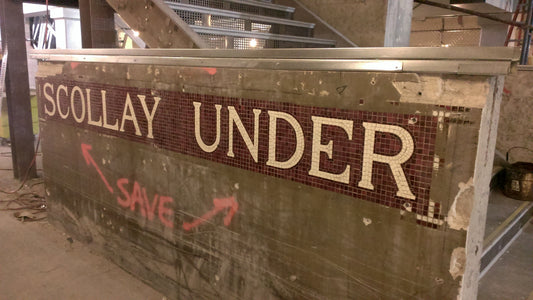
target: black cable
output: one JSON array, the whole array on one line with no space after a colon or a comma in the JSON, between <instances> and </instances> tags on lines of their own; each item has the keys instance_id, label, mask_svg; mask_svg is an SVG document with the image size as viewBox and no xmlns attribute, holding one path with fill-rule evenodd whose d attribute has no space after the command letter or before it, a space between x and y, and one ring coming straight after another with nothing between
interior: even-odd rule
<instances>
[{"instance_id":1,"label":"black cable","mask_svg":"<svg viewBox=\"0 0 533 300\"><path fill-rule=\"evenodd\" d=\"M28 178L29 172L35 163L37 155L37 151L39 147L41 136L39 133L37 142L36 147L33 158L31 162L26 171L25 175L21 184L18 188L12 191L6 191L2 189L0 189L0 193L9 194L13 194L17 192L23 188Z\"/></svg>"}]
</instances>

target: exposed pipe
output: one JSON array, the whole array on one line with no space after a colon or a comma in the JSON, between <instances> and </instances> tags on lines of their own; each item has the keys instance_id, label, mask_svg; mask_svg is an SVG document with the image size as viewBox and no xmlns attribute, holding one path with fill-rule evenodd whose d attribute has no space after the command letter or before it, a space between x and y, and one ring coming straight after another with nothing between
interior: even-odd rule
<instances>
[{"instance_id":1,"label":"exposed pipe","mask_svg":"<svg viewBox=\"0 0 533 300\"><path fill-rule=\"evenodd\" d=\"M513 26L515 26L526 29L532 27L530 23L523 23L510 21L501 19L490 15L491 14L482 13L475 11L447 4L440 3L426 0L413 0L415 2L427 5L460 12L471 15L473 15L487 19L506 24Z\"/></svg>"}]
</instances>

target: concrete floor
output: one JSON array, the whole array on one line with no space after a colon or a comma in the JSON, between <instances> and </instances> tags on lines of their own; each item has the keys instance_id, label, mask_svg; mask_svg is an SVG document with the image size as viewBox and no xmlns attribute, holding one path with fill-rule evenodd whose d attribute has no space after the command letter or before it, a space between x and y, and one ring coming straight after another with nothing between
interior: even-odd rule
<instances>
[{"instance_id":1,"label":"concrete floor","mask_svg":"<svg viewBox=\"0 0 533 300\"><path fill-rule=\"evenodd\" d=\"M533 300L533 224L531 221L522 229L522 233L517 238L480 281L478 297L479 300Z\"/></svg>"},{"instance_id":2,"label":"concrete floor","mask_svg":"<svg viewBox=\"0 0 533 300\"><path fill-rule=\"evenodd\" d=\"M495 230L518 208L525 202L516 200L506 197L502 192L497 189L493 189L489 197L489 203L487 213L486 225L485 230L485 239Z\"/></svg>"},{"instance_id":3,"label":"concrete floor","mask_svg":"<svg viewBox=\"0 0 533 300\"><path fill-rule=\"evenodd\" d=\"M22 222L13 216L14 211L0 211L0 300L9 299L52 299L56 300L67 299L122 299L127 300L140 299L166 299L165 297L123 270L101 257L92 253L90 247L73 240L69 236L53 227L46 220L31 222ZM12 179L11 160L8 147L0 147L0 189L13 189L18 186L18 181ZM43 195L44 189L39 179L30 181L28 185L35 184L32 188L24 188L23 192L32 191ZM13 195L0 194L0 201L14 199ZM6 208L7 202L0 202L0 208ZM12 202L9 207L17 207Z\"/></svg>"},{"instance_id":4,"label":"concrete floor","mask_svg":"<svg viewBox=\"0 0 533 300\"><path fill-rule=\"evenodd\" d=\"M163 296L121 269L103 258L93 254L89 248L76 241L70 242L65 234L58 231L45 221L26 223L20 222L9 213L0 211L0 299L128 299L164 299Z\"/></svg>"},{"instance_id":5,"label":"concrete floor","mask_svg":"<svg viewBox=\"0 0 533 300\"><path fill-rule=\"evenodd\" d=\"M522 229L521 232L492 266L480 281L479 288L478 299L483 300L533 300L533 224L531 219ZM486 238L504 222L520 206L527 202L512 199L505 196L499 189L495 188L491 192L487 214L485 233Z\"/></svg>"},{"instance_id":6,"label":"concrete floor","mask_svg":"<svg viewBox=\"0 0 533 300\"><path fill-rule=\"evenodd\" d=\"M107 260L93 253L90 247L73 240L69 236L53 227L46 221L22 222L13 215L13 211L0 211L0 300L9 299L126 299L130 300L141 299L166 299L165 297ZM492 267L480 282L478 300L517 300L522 299L533 300L533 224L529 224L523 228L521 234ZM496 228L505 218L508 211L512 212L519 203L504 201L492 195L489 211L487 229ZM0 146L0 189L8 190L16 188L19 183L12 178L10 148ZM22 190L44 195L44 188L39 179L28 181L28 187ZM6 208L6 199L13 199L14 195L0 194L0 208ZM42 164L38 156L37 164L39 169Z\"/></svg>"}]
</instances>

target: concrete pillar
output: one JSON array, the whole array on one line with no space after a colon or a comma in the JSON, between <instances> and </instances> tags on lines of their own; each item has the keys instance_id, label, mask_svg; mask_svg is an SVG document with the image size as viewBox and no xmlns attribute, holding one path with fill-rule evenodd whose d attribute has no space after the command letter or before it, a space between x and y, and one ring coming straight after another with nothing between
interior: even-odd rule
<instances>
[{"instance_id":1,"label":"concrete pillar","mask_svg":"<svg viewBox=\"0 0 533 300\"><path fill-rule=\"evenodd\" d=\"M411 22L413 10L413 0L398 0L396 1L388 1L387 8L387 13L385 30L384 47L409 47L411 26Z\"/></svg>"},{"instance_id":2,"label":"concrete pillar","mask_svg":"<svg viewBox=\"0 0 533 300\"><path fill-rule=\"evenodd\" d=\"M75 9L67 8L55 8L50 11L50 16L54 21L55 28L56 34L56 48L61 49L81 49L82 47L81 31L80 20L80 15L79 10Z\"/></svg>"},{"instance_id":3,"label":"concrete pillar","mask_svg":"<svg viewBox=\"0 0 533 300\"><path fill-rule=\"evenodd\" d=\"M480 25L481 29L480 43L479 46L487 46L485 47L494 46L504 46L505 41L508 29L508 25L501 23L481 18L478 18L478 24Z\"/></svg>"}]
</instances>

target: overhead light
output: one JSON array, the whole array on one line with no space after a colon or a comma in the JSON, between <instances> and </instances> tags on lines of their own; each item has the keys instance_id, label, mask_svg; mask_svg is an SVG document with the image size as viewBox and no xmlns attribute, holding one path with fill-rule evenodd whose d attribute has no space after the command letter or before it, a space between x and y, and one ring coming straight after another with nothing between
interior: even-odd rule
<instances>
[{"instance_id":1,"label":"overhead light","mask_svg":"<svg viewBox=\"0 0 533 300\"><path fill-rule=\"evenodd\" d=\"M255 48L257 45L257 41L254 37L254 39L251 39L249 45L251 46L249 47Z\"/></svg>"},{"instance_id":2,"label":"overhead light","mask_svg":"<svg viewBox=\"0 0 533 300\"><path fill-rule=\"evenodd\" d=\"M139 37L139 32L135 30L132 30L135 37Z\"/></svg>"}]
</instances>

